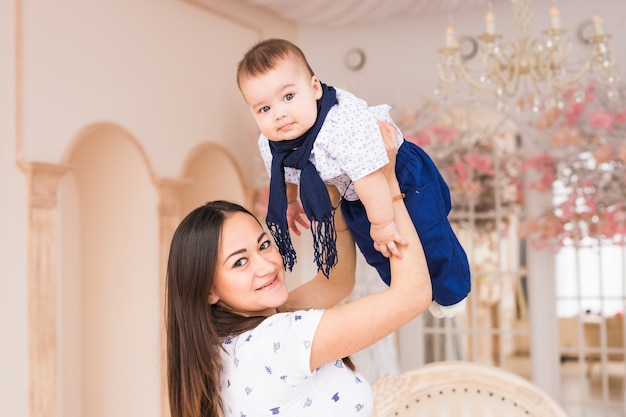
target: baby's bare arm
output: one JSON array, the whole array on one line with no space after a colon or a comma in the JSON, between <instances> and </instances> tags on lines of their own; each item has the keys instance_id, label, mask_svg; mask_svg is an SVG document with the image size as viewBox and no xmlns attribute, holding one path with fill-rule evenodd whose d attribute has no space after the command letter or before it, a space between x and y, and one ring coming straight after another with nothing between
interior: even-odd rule
<instances>
[{"instance_id":1,"label":"baby's bare arm","mask_svg":"<svg viewBox=\"0 0 626 417\"><path fill-rule=\"evenodd\" d=\"M395 243L406 243L397 229L393 215L393 197L384 174L380 169L370 174L354 182L355 189L365 208L367 213L368 219L371 223L370 234L374 242L375 249L381 252L384 256L388 257L392 255L399 256L400 254Z\"/></svg>"},{"instance_id":2,"label":"baby's bare arm","mask_svg":"<svg viewBox=\"0 0 626 417\"><path fill-rule=\"evenodd\" d=\"M392 196L384 174L379 170L377 170L354 182L354 186L357 193L367 212L367 217L372 225L385 225L393 221L393 217Z\"/></svg>"}]
</instances>

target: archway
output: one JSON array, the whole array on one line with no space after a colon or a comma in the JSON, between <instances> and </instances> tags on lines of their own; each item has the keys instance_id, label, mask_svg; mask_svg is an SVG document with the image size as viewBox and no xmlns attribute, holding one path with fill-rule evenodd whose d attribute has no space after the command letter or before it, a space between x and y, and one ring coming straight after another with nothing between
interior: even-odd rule
<instances>
[{"instance_id":1,"label":"archway","mask_svg":"<svg viewBox=\"0 0 626 417\"><path fill-rule=\"evenodd\" d=\"M112 124L99 124L86 129L78 135L65 160L73 167L72 173L65 177L61 185L59 218L61 234L59 243L61 260L59 303L60 343L60 414L67 417L91 417L159 415L159 371L159 326L162 316L159 306L157 198L149 166L141 148L128 132Z\"/></svg>"},{"instance_id":2,"label":"archway","mask_svg":"<svg viewBox=\"0 0 626 417\"><path fill-rule=\"evenodd\" d=\"M240 170L235 161L226 150L215 144L205 143L192 151L185 163L180 177L188 181L181 191L181 213L183 217L193 209L209 201L220 199L236 202L249 208L249 201Z\"/></svg>"}]
</instances>

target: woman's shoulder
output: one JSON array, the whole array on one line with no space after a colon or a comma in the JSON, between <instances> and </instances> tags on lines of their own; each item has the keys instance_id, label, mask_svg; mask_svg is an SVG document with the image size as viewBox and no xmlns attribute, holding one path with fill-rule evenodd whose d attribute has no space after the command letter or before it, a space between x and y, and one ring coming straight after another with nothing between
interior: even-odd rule
<instances>
[{"instance_id":1,"label":"woman's shoulder","mask_svg":"<svg viewBox=\"0 0 626 417\"><path fill-rule=\"evenodd\" d=\"M306 326L319 321L324 310L320 309L310 309L308 310L299 310L291 312L280 312L272 315L267 318L257 326L256 331L262 331L265 329L280 327L294 327L296 328Z\"/></svg>"},{"instance_id":2,"label":"woman's shoulder","mask_svg":"<svg viewBox=\"0 0 626 417\"><path fill-rule=\"evenodd\" d=\"M274 338L282 339L292 334L300 334L304 336L315 330L324 310L320 309L311 309L309 310L301 310L290 312L280 312L270 316L265 319L254 328L234 336L229 336L222 339L222 345L227 346L231 345L238 346L243 344L252 343L261 339Z\"/></svg>"}]
</instances>

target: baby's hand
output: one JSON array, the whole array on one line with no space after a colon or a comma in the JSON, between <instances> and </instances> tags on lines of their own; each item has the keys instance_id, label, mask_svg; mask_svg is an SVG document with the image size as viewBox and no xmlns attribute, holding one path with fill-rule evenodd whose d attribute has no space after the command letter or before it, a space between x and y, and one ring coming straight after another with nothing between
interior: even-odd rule
<instances>
[{"instance_id":1,"label":"baby's hand","mask_svg":"<svg viewBox=\"0 0 626 417\"><path fill-rule=\"evenodd\" d=\"M399 234L394 220L389 222L384 224L372 224L370 230L370 234L374 242L374 248L388 258L395 255L399 260L403 257L398 249L397 244L406 245L409 243Z\"/></svg>"},{"instance_id":2,"label":"baby's hand","mask_svg":"<svg viewBox=\"0 0 626 417\"><path fill-rule=\"evenodd\" d=\"M288 204L286 215L289 228L291 230L299 237L301 233L298 227L298 222L303 228L310 229L310 223L307 217L299 200L296 200Z\"/></svg>"}]
</instances>

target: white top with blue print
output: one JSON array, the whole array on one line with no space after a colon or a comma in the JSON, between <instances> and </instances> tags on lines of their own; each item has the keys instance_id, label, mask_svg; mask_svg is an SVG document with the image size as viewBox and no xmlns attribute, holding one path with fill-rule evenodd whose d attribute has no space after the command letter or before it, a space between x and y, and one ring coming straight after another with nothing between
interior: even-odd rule
<instances>
[{"instance_id":1,"label":"white top with blue print","mask_svg":"<svg viewBox=\"0 0 626 417\"><path fill-rule=\"evenodd\" d=\"M221 395L225 417L266 417L270 416L297 417L369 417L373 409L373 395L369 384L362 375L349 369L339 360L310 371L310 351L313 338L324 310L308 310L289 313L279 313L271 316L254 329L223 341L221 384Z\"/></svg>"},{"instance_id":2,"label":"white top with blue print","mask_svg":"<svg viewBox=\"0 0 626 417\"><path fill-rule=\"evenodd\" d=\"M379 169L388 162L388 157L382 140L378 121L386 121L395 125L389 114L390 106L384 105L369 107L365 101L344 90L336 88L338 104L330 109L314 144L310 159L324 182L336 186L341 194L348 200L357 200L358 196L351 183ZM267 137L261 134L258 140L258 145L268 173L271 175L271 166L272 156ZM300 171L294 168L285 167L285 181L299 184ZM403 140L403 135L396 125L396 131L399 145Z\"/></svg>"}]
</instances>

